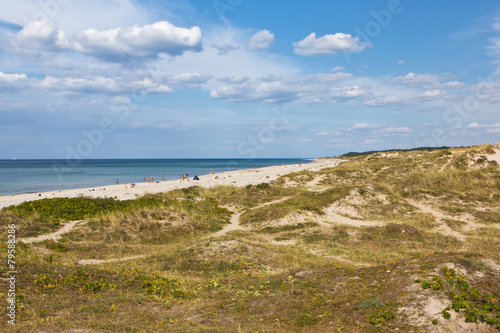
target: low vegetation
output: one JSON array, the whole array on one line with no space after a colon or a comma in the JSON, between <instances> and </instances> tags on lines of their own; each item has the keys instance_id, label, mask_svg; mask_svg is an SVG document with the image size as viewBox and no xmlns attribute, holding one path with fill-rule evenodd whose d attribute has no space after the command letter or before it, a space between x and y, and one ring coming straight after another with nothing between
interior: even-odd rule
<instances>
[{"instance_id":1,"label":"low vegetation","mask_svg":"<svg viewBox=\"0 0 500 333\"><path fill-rule=\"evenodd\" d=\"M492 332L500 330L500 169L487 158L495 151L490 144L476 147L428 149L347 154L337 167L316 171L307 170L282 176L276 181L243 187L222 186L211 188L193 187L124 201L86 198L40 200L2 209L0 213L2 232L5 237L7 225L15 223L19 238L50 234L70 221L82 221L60 238L28 244L19 241L16 250L18 278L16 327L6 327L6 332L382 332ZM242 228L217 236L236 216ZM7 280L1 279L0 294L6 298ZM0 274L6 278L5 257L0 264ZM7 255L7 243L0 244L2 256Z\"/></svg>"}]
</instances>

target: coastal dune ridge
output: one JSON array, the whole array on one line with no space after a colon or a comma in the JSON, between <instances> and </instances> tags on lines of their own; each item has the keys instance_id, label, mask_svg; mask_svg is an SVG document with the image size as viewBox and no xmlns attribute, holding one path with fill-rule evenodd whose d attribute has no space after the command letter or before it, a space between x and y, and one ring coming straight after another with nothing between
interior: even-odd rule
<instances>
[{"instance_id":1,"label":"coastal dune ridge","mask_svg":"<svg viewBox=\"0 0 500 333\"><path fill-rule=\"evenodd\" d=\"M189 180L169 180L150 183L146 182L137 182L133 188L129 183L96 187L32 193L10 195L0 196L0 209L6 207L14 205L18 205L24 202L50 198L70 198L82 196L93 198L114 198L118 200L125 200L134 199L148 193L152 194L157 193L166 192L180 188L185 188L193 186L210 187L221 185L231 185L238 186L255 185L260 183L273 181L286 174L305 170L316 171L326 168L336 166L343 161L339 159L314 159L310 163L304 164L277 165L253 169L249 169L230 171L204 175L198 175L199 180L193 180L191 175Z\"/></svg>"}]
</instances>

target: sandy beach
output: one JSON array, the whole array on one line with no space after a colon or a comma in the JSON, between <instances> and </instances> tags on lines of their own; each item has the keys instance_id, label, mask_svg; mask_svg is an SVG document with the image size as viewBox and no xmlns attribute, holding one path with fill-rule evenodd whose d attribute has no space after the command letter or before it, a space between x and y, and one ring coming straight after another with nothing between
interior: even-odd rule
<instances>
[{"instance_id":1,"label":"sandy beach","mask_svg":"<svg viewBox=\"0 0 500 333\"><path fill-rule=\"evenodd\" d=\"M308 170L314 171L338 165L341 161L337 159L320 159L306 164L298 165L283 165L260 168L252 170L239 170L208 175L201 175L198 181L193 181L191 176L189 181L174 180L149 183L136 183L134 188L130 188L129 184L109 185L108 186L46 192L0 196L0 208L17 205L27 201L31 201L48 198L74 197L83 196L97 198L107 198L111 197L120 200L134 199L147 193L152 193L167 192L174 189L194 186L211 187L219 185L224 185L245 186L249 184L253 185L274 180L283 175L293 172Z\"/></svg>"}]
</instances>

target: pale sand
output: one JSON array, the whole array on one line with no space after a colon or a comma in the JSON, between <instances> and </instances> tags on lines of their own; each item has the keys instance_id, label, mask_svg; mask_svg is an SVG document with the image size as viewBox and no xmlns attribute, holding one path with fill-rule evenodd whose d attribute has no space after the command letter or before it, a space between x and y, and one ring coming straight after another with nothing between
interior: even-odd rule
<instances>
[{"instance_id":1,"label":"pale sand","mask_svg":"<svg viewBox=\"0 0 500 333\"><path fill-rule=\"evenodd\" d=\"M214 175L205 175L199 176L200 181L193 181L191 176L191 180L183 182L179 180L165 181L157 183L136 183L135 188L128 188L126 184L114 185L81 189L54 191L41 193L41 196L37 193L0 196L0 208L19 204L28 201L32 201L46 198L77 197L82 196L96 198L115 198L121 200L133 199L148 193L154 193L167 192L174 189L181 188L185 188L193 186L210 187L221 185L245 186L250 184L254 185L275 180L280 176L293 172L306 170L315 171L330 167L336 166L343 161L336 159L320 159L313 162L301 165L275 166L266 167L255 170L242 170L219 173ZM214 179L217 175L220 179Z\"/></svg>"}]
</instances>

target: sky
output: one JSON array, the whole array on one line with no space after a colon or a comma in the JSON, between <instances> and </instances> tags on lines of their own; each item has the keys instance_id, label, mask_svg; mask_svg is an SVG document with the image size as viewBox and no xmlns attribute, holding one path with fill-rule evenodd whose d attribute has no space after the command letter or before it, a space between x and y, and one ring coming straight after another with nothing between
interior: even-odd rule
<instances>
[{"instance_id":1,"label":"sky","mask_svg":"<svg viewBox=\"0 0 500 333\"><path fill-rule=\"evenodd\" d=\"M72 160L108 158L308 158L339 155L348 152L422 147L457 146L500 142L500 3L496 0L469 1L394 0L360 1L238 0L86 0L0 0L0 159L61 159Z\"/></svg>"}]
</instances>

